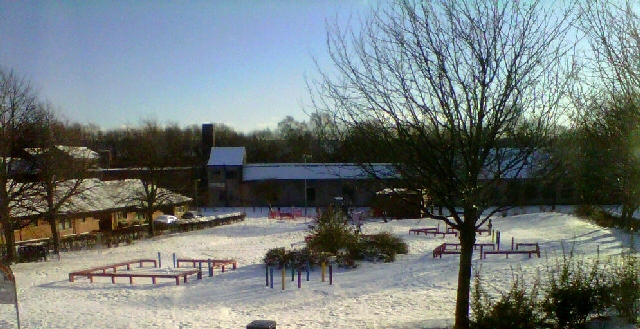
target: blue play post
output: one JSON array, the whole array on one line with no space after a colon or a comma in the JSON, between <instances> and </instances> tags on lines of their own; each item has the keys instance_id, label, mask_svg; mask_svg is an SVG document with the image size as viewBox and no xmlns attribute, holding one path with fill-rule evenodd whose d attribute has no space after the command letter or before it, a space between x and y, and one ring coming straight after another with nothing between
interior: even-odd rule
<instances>
[{"instance_id":1,"label":"blue play post","mask_svg":"<svg viewBox=\"0 0 640 329\"><path fill-rule=\"evenodd\" d=\"M161 254L162 253L158 252L158 268L161 268L162 267L161 258Z\"/></svg>"},{"instance_id":2,"label":"blue play post","mask_svg":"<svg viewBox=\"0 0 640 329\"><path fill-rule=\"evenodd\" d=\"M329 265L329 284L332 285L332 275L333 271L332 270L332 265Z\"/></svg>"},{"instance_id":3,"label":"blue play post","mask_svg":"<svg viewBox=\"0 0 640 329\"><path fill-rule=\"evenodd\" d=\"M271 267L269 271L270 271L270 288L273 289L273 267Z\"/></svg>"},{"instance_id":4,"label":"blue play post","mask_svg":"<svg viewBox=\"0 0 640 329\"><path fill-rule=\"evenodd\" d=\"M265 268L265 277L266 287L269 287L269 268L267 265Z\"/></svg>"},{"instance_id":5,"label":"blue play post","mask_svg":"<svg viewBox=\"0 0 640 329\"><path fill-rule=\"evenodd\" d=\"M208 265L209 277L212 277L213 275L213 269L211 259L208 259Z\"/></svg>"},{"instance_id":6,"label":"blue play post","mask_svg":"<svg viewBox=\"0 0 640 329\"><path fill-rule=\"evenodd\" d=\"M173 267L176 268L176 261L177 263L176 258L176 253L173 253Z\"/></svg>"}]
</instances>

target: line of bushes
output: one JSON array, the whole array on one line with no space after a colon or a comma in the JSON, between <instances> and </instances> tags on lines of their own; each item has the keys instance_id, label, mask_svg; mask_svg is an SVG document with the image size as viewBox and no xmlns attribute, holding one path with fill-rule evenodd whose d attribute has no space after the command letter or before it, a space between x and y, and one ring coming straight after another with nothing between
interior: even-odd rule
<instances>
[{"instance_id":1,"label":"line of bushes","mask_svg":"<svg viewBox=\"0 0 640 329\"><path fill-rule=\"evenodd\" d=\"M598 206L590 205L578 205L574 212L575 215L588 220L599 226L607 228L614 228L637 232L640 231L640 221L636 220L622 220L621 216L616 216L609 211Z\"/></svg>"},{"instance_id":2,"label":"line of bushes","mask_svg":"<svg viewBox=\"0 0 640 329\"><path fill-rule=\"evenodd\" d=\"M292 263L294 267L302 267L326 261L331 257L335 257L336 262L339 266L351 268L357 267L359 261L377 261L394 262L397 254L408 254L408 246L401 238L386 232L372 235L362 235L358 228L348 224L348 220L342 212L330 208L321 214L316 224L309 233L309 238L304 249L288 251L283 248L275 248L268 251L264 258L265 264L269 266L285 266Z\"/></svg>"},{"instance_id":3,"label":"line of bushes","mask_svg":"<svg viewBox=\"0 0 640 329\"><path fill-rule=\"evenodd\" d=\"M473 329L505 329L519 328L528 329L547 328L570 329L587 328L588 322L598 319L616 317L633 324L638 324L638 301L640 301L640 263L638 257L630 254L612 257L605 262L601 262L599 258L589 261L581 257L576 257L573 252L562 254L561 259L556 259L555 263L547 266L545 278L538 276L531 285L527 286L522 275L515 275L510 290L492 295L488 293L479 273L477 273L472 294Z\"/></svg>"}]
</instances>

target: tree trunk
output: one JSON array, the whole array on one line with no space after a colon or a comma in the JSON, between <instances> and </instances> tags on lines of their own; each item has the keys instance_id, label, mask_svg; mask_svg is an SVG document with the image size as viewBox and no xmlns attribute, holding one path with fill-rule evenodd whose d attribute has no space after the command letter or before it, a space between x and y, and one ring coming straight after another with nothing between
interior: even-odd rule
<instances>
[{"instance_id":1,"label":"tree trunk","mask_svg":"<svg viewBox=\"0 0 640 329\"><path fill-rule=\"evenodd\" d=\"M16 254L15 253L15 235L14 230L10 227L3 227L4 235L6 243L5 245L6 249L6 254L4 258L4 261L8 264L10 264L14 262Z\"/></svg>"},{"instance_id":2,"label":"tree trunk","mask_svg":"<svg viewBox=\"0 0 640 329\"><path fill-rule=\"evenodd\" d=\"M16 256L15 247L15 233L12 225L12 221L10 217L10 212L6 204L0 204L0 225L4 233L5 241L6 254L4 259L7 264L10 264L15 261ZM0 191L0 194L3 194L3 197L6 198L6 193L2 193L5 191Z\"/></svg>"},{"instance_id":3,"label":"tree trunk","mask_svg":"<svg viewBox=\"0 0 640 329\"><path fill-rule=\"evenodd\" d=\"M457 299L455 315L455 329L470 329L469 311L470 307L470 291L473 250L476 238L475 225L476 209L465 209L465 220L459 231L459 238L461 246L461 250L458 276Z\"/></svg>"},{"instance_id":4,"label":"tree trunk","mask_svg":"<svg viewBox=\"0 0 640 329\"><path fill-rule=\"evenodd\" d=\"M47 214L46 217L51 229L53 246L53 252L54 254L59 256L60 252L60 235L57 224L55 218L56 217L51 214Z\"/></svg>"},{"instance_id":5,"label":"tree trunk","mask_svg":"<svg viewBox=\"0 0 640 329\"><path fill-rule=\"evenodd\" d=\"M147 209L146 214L148 221L148 232L149 238L155 237L154 236L155 230L153 218L153 210L148 210Z\"/></svg>"}]
</instances>

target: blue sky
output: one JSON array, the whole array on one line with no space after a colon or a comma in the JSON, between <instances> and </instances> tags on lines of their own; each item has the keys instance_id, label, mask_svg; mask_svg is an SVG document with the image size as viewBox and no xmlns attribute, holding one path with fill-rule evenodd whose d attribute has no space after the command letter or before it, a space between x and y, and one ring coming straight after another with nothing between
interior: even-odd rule
<instances>
[{"instance_id":1,"label":"blue sky","mask_svg":"<svg viewBox=\"0 0 640 329\"><path fill-rule=\"evenodd\" d=\"M272 128L288 114L299 120L308 120L303 107L309 101L303 75L315 75L312 55L326 63L326 19L347 18L368 7L365 1L316 0L264 1L93 1L0 1L0 66L14 71L32 83L42 98L54 105L62 116L72 122L93 123L107 129L139 124L142 120L155 119L162 123L177 123L183 126L206 123L224 123L239 131L247 132L268 127Z\"/></svg>"}]
</instances>

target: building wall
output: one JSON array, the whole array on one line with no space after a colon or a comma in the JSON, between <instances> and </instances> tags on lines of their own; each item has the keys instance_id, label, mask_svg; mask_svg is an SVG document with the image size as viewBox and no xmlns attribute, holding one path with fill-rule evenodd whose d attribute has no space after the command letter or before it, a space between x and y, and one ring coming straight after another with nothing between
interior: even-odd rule
<instances>
[{"instance_id":1,"label":"building wall","mask_svg":"<svg viewBox=\"0 0 640 329\"><path fill-rule=\"evenodd\" d=\"M377 183L367 180L306 180L307 194L306 206L311 207L324 207L334 202L336 197L340 197L348 204L352 206L369 206L375 195ZM265 181L250 181L242 183L242 198L246 206L252 206L301 207L305 205L305 180L267 180Z\"/></svg>"},{"instance_id":2,"label":"building wall","mask_svg":"<svg viewBox=\"0 0 640 329\"><path fill-rule=\"evenodd\" d=\"M58 225L59 233L61 237L68 235L75 234L89 233L93 231L99 230L99 219L91 216L79 216L74 218L72 217L60 218L58 221ZM15 234L16 242L37 239L43 239L50 238L52 234L50 225L44 220L41 219L28 226L14 232Z\"/></svg>"},{"instance_id":3,"label":"building wall","mask_svg":"<svg viewBox=\"0 0 640 329\"><path fill-rule=\"evenodd\" d=\"M211 166L207 168L207 172L209 188L209 197L206 205L211 206L221 206L226 207L243 205L243 192L241 191L242 173L242 166Z\"/></svg>"}]
</instances>

